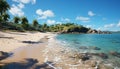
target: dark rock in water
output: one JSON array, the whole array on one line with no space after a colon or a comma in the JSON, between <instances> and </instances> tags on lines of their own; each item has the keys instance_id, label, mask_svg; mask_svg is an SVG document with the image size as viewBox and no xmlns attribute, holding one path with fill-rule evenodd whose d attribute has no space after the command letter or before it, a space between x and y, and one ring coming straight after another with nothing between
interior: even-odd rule
<instances>
[{"instance_id":1,"label":"dark rock in water","mask_svg":"<svg viewBox=\"0 0 120 69\"><path fill-rule=\"evenodd\" d=\"M115 51L111 51L110 54L112 55L120 58L120 53L119 53Z\"/></svg>"},{"instance_id":2,"label":"dark rock in water","mask_svg":"<svg viewBox=\"0 0 120 69\"><path fill-rule=\"evenodd\" d=\"M100 50L102 49L95 46L94 46L92 47L91 48L91 49L96 50Z\"/></svg>"},{"instance_id":3,"label":"dark rock in water","mask_svg":"<svg viewBox=\"0 0 120 69\"><path fill-rule=\"evenodd\" d=\"M90 59L90 56L87 54L79 54L79 59L82 59L82 61L85 61Z\"/></svg>"},{"instance_id":4,"label":"dark rock in water","mask_svg":"<svg viewBox=\"0 0 120 69\"><path fill-rule=\"evenodd\" d=\"M116 55L119 54L115 51L110 51L110 54L112 55Z\"/></svg>"},{"instance_id":5,"label":"dark rock in water","mask_svg":"<svg viewBox=\"0 0 120 69\"><path fill-rule=\"evenodd\" d=\"M90 55L86 53L85 54L81 53L77 54L76 55L75 53L74 58L81 59L83 61L89 60L90 59Z\"/></svg>"},{"instance_id":6,"label":"dark rock in water","mask_svg":"<svg viewBox=\"0 0 120 69\"><path fill-rule=\"evenodd\" d=\"M80 46L79 49L88 49L88 47L84 46Z\"/></svg>"},{"instance_id":7,"label":"dark rock in water","mask_svg":"<svg viewBox=\"0 0 120 69\"><path fill-rule=\"evenodd\" d=\"M90 49L97 50L101 50L101 48L94 46L86 47L88 46L80 46L79 49Z\"/></svg>"},{"instance_id":8,"label":"dark rock in water","mask_svg":"<svg viewBox=\"0 0 120 69\"><path fill-rule=\"evenodd\" d=\"M108 55L104 53L100 53L97 55L104 59L107 59L108 57Z\"/></svg>"},{"instance_id":9,"label":"dark rock in water","mask_svg":"<svg viewBox=\"0 0 120 69\"><path fill-rule=\"evenodd\" d=\"M89 55L91 55L92 57L92 55L100 57L103 59L107 59L108 57L108 55L104 53L89 53Z\"/></svg>"}]
</instances>

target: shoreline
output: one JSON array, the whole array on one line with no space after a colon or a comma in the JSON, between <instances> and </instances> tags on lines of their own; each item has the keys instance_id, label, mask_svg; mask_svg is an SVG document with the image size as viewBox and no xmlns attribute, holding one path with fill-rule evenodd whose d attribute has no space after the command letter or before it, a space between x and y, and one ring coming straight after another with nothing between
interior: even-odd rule
<instances>
[{"instance_id":1,"label":"shoreline","mask_svg":"<svg viewBox=\"0 0 120 69\"><path fill-rule=\"evenodd\" d=\"M26 45L27 46L22 46L17 48L10 52L14 53L13 54L7 58L3 60L0 61L0 64L8 64L4 66L9 67L13 65L16 66L20 65L20 66L24 67L23 63L24 64L28 66L31 65L30 68L36 69L36 67L43 68L60 69L58 68L65 69L73 68L82 69L89 69L87 68L96 69L94 68L100 66L100 69L112 69L112 67L108 65L107 66L103 64L103 61L97 60L95 57L95 59L90 57L90 58L84 61L82 59L84 58L81 58L86 56L86 55L84 52L83 54L76 52L72 52L70 49L63 46L62 47L62 43L58 43L60 42L55 39L56 34L49 33L31 33L28 35L31 37L32 37L34 36L30 36L32 35L39 34L41 37L37 36L35 37L33 38L37 38L35 40L31 40L32 38L26 40L25 43L25 44L27 43L31 43ZM26 36L26 38L29 37L18 32L17 31L17 35L21 35L22 34L22 36ZM16 34L16 33L9 33L11 34L13 34L11 35ZM43 35L45 36L42 36L43 34L45 34ZM24 68L26 69L28 67ZM24 33L24 34L26 34L26 33ZM27 35L29 34L27 33L27 34ZM30 64L34 64L32 65ZM19 69L18 67L17 69ZM42 34L42 35L40 35L41 34ZM23 38L22 39L23 41ZM28 41L29 40L31 41Z\"/></svg>"}]
</instances>

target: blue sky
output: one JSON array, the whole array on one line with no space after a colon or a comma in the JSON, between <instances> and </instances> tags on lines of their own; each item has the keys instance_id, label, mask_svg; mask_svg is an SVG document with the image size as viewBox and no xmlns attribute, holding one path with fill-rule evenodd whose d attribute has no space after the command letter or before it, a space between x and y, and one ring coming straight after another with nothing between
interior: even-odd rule
<instances>
[{"instance_id":1,"label":"blue sky","mask_svg":"<svg viewBox=\"0 0 120 69\"><path fill-rule=\"evenodd\" d=\"M37 19L40 24L46 23L49 24L56 24L61 23L72 22L80 24L84 26L93 28L94 29L107 30L111 30L115 31L120 30L120 0L8 0L6 1L10 4L11 8L9 11L9 12L11 16L11 21L13 17L13 16L17 16L21 17L22 16L26 16L31 24L34 19Z\"/></svg>"}]
</instances>

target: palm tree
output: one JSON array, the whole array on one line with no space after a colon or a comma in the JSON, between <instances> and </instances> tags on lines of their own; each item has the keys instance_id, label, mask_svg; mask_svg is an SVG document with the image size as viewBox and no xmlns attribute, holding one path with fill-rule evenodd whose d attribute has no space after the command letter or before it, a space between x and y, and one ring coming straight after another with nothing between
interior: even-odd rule
<instances>
[{"instance_id":1,"label":"palm tree","mask_svg":"<svg viewBox=\"0 0 120 69\"><path fill-rule=\"evenodd\" d=\"M26 17L22 17L21 20L22 25L23 24L28 23L28 19Z\"/></svg>"},{"instance_id":2,"label":"palm tree","mask_svg":"<svg viewBox=\"0 0 120 69\"><path fill-rule=\"evenodd\" d=\"M33 27L37 27L39 23L38 22L37 20L33 20L33 24L32 22Z\"/></svg>"},{"instance_id":3,"label":"palm tree","mask_svg":"<svg viewBox=\"0 0 120 69\"><path fill-rule=\"evenodd\" d=\"M30 29L29 28L28 19L26 17L22 17L21 21L22 27L26 30Z\"/></svg>"},{"instance_id":4,"label":"palm tree","mask_svg":"<svg viewBox=\"0 0 120 69\"><path fill-rule=\"evenodd\" d=\"M14 22L14 23L18 24L20 20L21 19L17 16L16 16L13 18Z\"/></svg>"},{"instance_id":5,"label":"palm tree","mask_svg":"<svg viewBox=\"0 0 120 69\"><path fill-rule=\"evenodd\" d=\"M5 13L9 8L10 10L10 7L8 3L7 4L6 0L0 0L0 16L4 14L2 13Z\"/></svg>"},{"instance_id":6,"label":"palm tree","mask_svg":"<svg viewBox=\"0 0 120 69\"><path fill-rule=\"evenodd\" d=\"M48 27L46 23L44 23L42 27L42 28L44 32L48 30L47 27L48 29Z\"/></svg>"},{"instance_id":7,"label":"palm tree","mask_svg":"<svg viewBox=\"0 0 120 69\"><path fill-rule=\"evenodd\" d=\"M5 13L2 15L3 21L8 21L10 17L10 15L6 13Z\"/></svg>"},{"instance_id":8,"label":"palm tree","mask_svg":"<svg viewBox=\"0 0 120 69\"><path fill-rule=\"evenodd\" d=\"M43 28L47 28L47 24L45 22L43 25Z\"/></svg>"}]
</instances>

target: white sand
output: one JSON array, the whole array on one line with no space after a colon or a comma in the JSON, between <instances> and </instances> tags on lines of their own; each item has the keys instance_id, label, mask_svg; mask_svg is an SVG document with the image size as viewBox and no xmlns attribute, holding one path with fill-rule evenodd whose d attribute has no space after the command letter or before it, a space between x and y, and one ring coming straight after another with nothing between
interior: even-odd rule
<instances>
[{"instance_id":1,"label":"white sand","mask_svg":"<svg viewBox=\"0 0 120 69\"><path fill-rule=\"evenodd\" d=\"M44 36L53 35L49 33L44 33L36 32L32 33L28 32L0 32L0 51L9 52L14 51L12 50L16 49L20 47L26 46L30 45L26 43L22 43L22 41L35 41L36 42L40 40L40 39L46 37Z\"/></svg>"}]
</instances>

